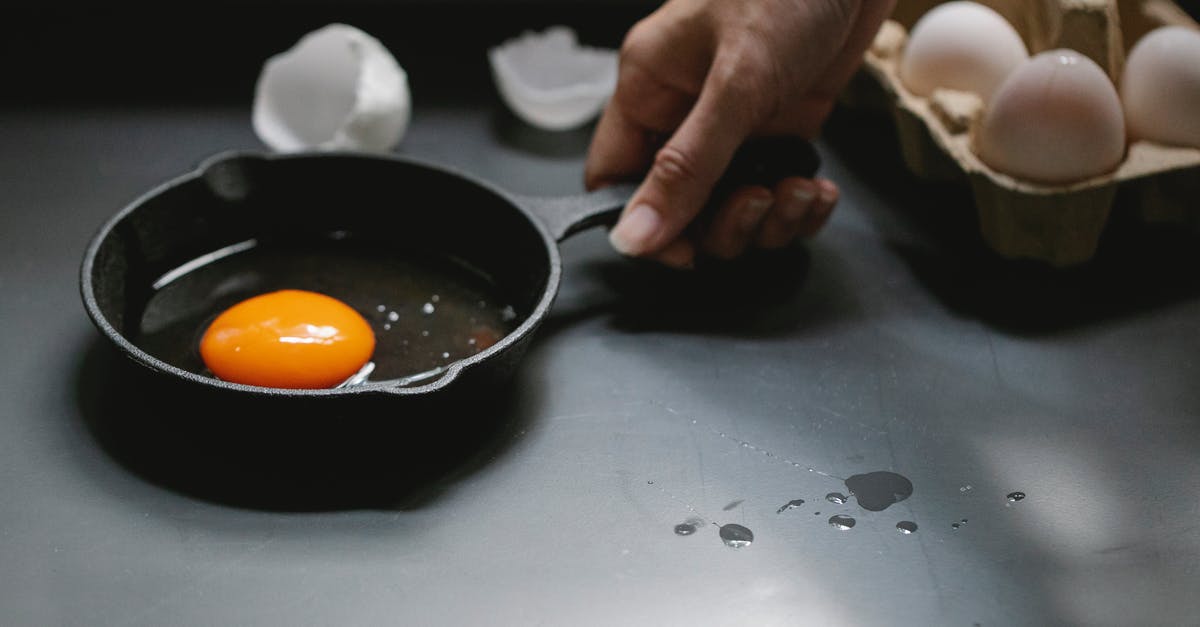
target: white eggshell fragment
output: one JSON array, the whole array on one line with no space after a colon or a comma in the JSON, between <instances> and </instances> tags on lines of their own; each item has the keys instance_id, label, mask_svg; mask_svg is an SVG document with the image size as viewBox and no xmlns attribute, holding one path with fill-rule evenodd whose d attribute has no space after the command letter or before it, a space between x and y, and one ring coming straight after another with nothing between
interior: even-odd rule
<instances>
[{"instance_id":1,"label":"white eggshell fragment","mask_svg":"<svg viewBox=\"0 0 1200 627\"><path fill-rule=\"evenodd\" d=\"M564 26L555 26L541 33L528 32L488 51L495 82L502 99L517 116L531 125L547 130L565 130L585 124L600 112L615 89L618 60L616 50L586 47L578 44L574 31Z\"/></svg>"},{"instance_id":2,"label":"white eggshell fragment","mask_svg":"<svg viewBox=\"0 0 1200 627\"><path fill-rule=\"evenodd\" d=\"M333 150L388 152L398 144L407 129L411 114L411 100L406 74L386 48L376 39L356 28L342 24L331 24L306 35L292 48L266 61L257 83L252 116L254 131L265 144L276 151Z\"/></svg>"},{"instance_id":3,"label":"white eggshell fragment","mask_svg":"<svg viewBox=\"0 0 1200 627\"><path fill-rule=\"evenodd\" d=\"M998 88L984 113L974 146L981 160L996 170L1021 178L1044 183L1070 183L1112 171L1123 160L1125 148L1124 117L1116 90L1106 74L1096 63L1074 51L1062 49L1040 53L1016 69Z\"/></svg>"},{"instance_id":4,"label":"white eggshell fragment","mask_svg":"<svg viewBox=\"0 0 1200 627\"><path fill-rule=\"evenodd\" d=\"M899 76L908 89L918 96L929 96L938 88L971 92L980 96L986 104L994 91L1011 71L1028 59L1028 52L1017 31L998 12L975 2L955 1L939 5L922 16L914 25L904 50L899 69Z\"/></svg>"},{"instance_id":5,"label":"white eggshell fragment","mask_svg":"<svg viewBox=\"0 0 1200 627\"><path fill-rule=\"evenodd\" d=\"M1179 25L1157 29L1142 37L1129 53L1121 83L1121 96L1131 137L1172 145L1200 147L1200 32Z\"/></svg>"}]
</instances>

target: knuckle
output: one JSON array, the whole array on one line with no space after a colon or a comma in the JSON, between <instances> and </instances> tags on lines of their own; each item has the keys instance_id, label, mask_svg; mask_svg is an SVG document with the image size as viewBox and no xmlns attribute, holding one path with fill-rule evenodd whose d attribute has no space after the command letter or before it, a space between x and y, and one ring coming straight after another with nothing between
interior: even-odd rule
<instances>
[{"instance_id":1,"label":"knuckle","mask_svg":"<svg viewBox=\"0 0 1200 627\"><path fill-rule=\"evenodd\" d=\"M699 172L695 159L675 146L667 145L657 152L652 168L652 176L666 186L685 185L699 181Z\"/></svg>"},{"instance_id":2,"label":"knuckle","mask_svg":"<svg viewBox=\"0 0 1200 627\"><path fill-rule=\"evenodd\" d=\"M649 22L649 17L636 23L627 33L621 45L619 52L620 61L626 61L639 58L652 44L654 27Z\"/></svg>"},{"instance_id":3,"label":"knuckle","mask_svg":"<svg viewBox=\"0 0 1200 627\"><path fill-rule=\"evenodd\" d=\"M732 43L724 46L715 61L712 69L714 86L726 94L729 98L749 107L757 118L767 118L772 112L774 103L773 99L780 89L776 60L757 42L752 40Z\"/></svg>"}]
</instances>

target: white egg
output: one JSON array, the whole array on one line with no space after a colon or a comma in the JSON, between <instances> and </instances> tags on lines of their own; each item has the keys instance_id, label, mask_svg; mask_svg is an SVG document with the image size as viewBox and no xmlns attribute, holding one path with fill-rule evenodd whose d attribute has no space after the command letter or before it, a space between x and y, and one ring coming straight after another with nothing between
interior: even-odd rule
<instances>
[{"instance_id":1,"label":"white egg","mask_svg":"<svg viewBox=\"0 0 1200 627\"><path fill-rule=\"evenodd\" d=\"M1125 129L1121 104L1114 86L1104 71L1093 61L1072 50L1053 50L1038 54L1012 72L996 91L985 111L975 139L975 149L982 161L997 170L1016 177L1046 183L1070 183L1114 170L1124 157Z\"/></svg>"},{"instance_id":2,"label":"white egg","mask_svg":"<svg viewBox=\"0 0 1200 627\"><path fill-rule=\"evenodd\" d=\"M1180 26L1158 28L1142 37L1129 52L1121 84L1121 94L1130 136L1136 139L1145 139L1165 144L1200 147L1200 32Z\"/></svg>"},{"instance_id":3,"label":"white egg","mask_svg":"<svg viewBox=\"0 0 1200 627\"><path fill-rule=\"evenodd\" d=\"M386 48L376 39L356 28L342 24L331 24L306 35L292 48L271 58L266 62L257 82L252 117L254 131L264 143L276 151L333 150L388 152L398 144L407 129L411 114L411 100L406 74Z\"/></svg>"},{"instance_id":4,"label":"white egg","mask_svg":"<svg viewBox=\"0 0 1200 627\"><path fill-rule=\"evenodd\" d=\"M986 102L1011 71L1028 59L1028 52L1019 34L1000 14L988 7L973 2L955 1L940 5L923 15L914 26L904 50L899 69L900 78L909 90L920 96L929 96L935 89L943 88L976 93Z\"/></svg>"},{"instance_id":5,"label":"white egg","mask_svg":"<svg viewBox=\"0 0 1200 627\"><path fill-rule=\"evenodd\" d=\"M618 58L615 50L585 47L578 44L574 31L564 26L555 26L541 33L528 32L489 51L489 58L495 82L502 99L516 115L531 125L548 130L564 130L582 125L597 115L611 96L616 86Z\"/></svg>"}]
</instances>

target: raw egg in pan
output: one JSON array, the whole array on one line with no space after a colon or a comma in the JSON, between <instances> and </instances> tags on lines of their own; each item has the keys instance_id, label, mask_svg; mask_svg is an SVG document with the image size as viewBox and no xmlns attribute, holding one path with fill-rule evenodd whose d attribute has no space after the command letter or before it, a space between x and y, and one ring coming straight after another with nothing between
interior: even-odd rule
<instances>
[{"instance_id":1,"label":"raw egg in pan","mask_svg":"<svg viewBox=\"0 0 1200 627\"><path fill-rule=\"evenodd\" d=\"M314 292L298 290L280 290L244 300L223 312L209 325L200 342L201 357L210 371L220 379L243 384L280 388L327 388L335 386L357 373L370 359L375 347L375 336L369 323L351 307L334 298Z\"/></svg>"}]
</instances>

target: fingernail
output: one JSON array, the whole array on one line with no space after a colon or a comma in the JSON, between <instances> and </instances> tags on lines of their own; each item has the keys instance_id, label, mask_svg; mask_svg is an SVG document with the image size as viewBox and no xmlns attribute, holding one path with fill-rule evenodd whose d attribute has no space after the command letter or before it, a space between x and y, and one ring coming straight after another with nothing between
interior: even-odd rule
<instances>
[{"instance_id":1,"label":"fingernail","mask_svg":"<svg viewBox=\"0 0 1200 627\"><path fill-rule=\"evenodd\" d=\"M811 189L803 188L798 188L793 191L791 199L783 203L780 209L780 215L787 223L794 223L800 221L808 213L810 205L817 195Z\"/></svg>"},{"instance_id":2,"label":"fingernail","mask_svg":"<svg viewBox=\"0 0 1200 627\"><path fill-rule=\"evenodd\" d=\"M657 211L645 204L638 204L622 217L610 233L609 238L613 247L623 254L630 255L638 255L644 253L662 226L662 220Z\"/></svg>"},{"instance_id":3,"label":"fingernail","mask_svg":"<svg viewBox=\"0 0 1200 627\"><path fill-rule=\"evenodd\" d=\"M741 217L740 224L743 230L750 230L756 227L760 222L773 203L773 199L760 197L755 197L748 200L746 206Z\"/></svg>"},{"instance_id":4,"label":"fingernail","mask_svg":"<svg viewBox=\"0 0 1200 627\"><path fill-rule=\"evenodd\" d=\"M823 204L831 204L835 202L837 198L837 193L835 188L833 188L829 185L822 184L820 187L820 199Z\"/></svg>"},{"instance_id":5,"label":"fingernail","mask_svg":"<svg viewBox=\"0 0 1200 627\"><path fill-rule=\"evenodd\" d=\"M810 203L816 196L813 190L808 187L796 187L793 191L793 198L800 203Z\"/></svg>"}]
</instances>

